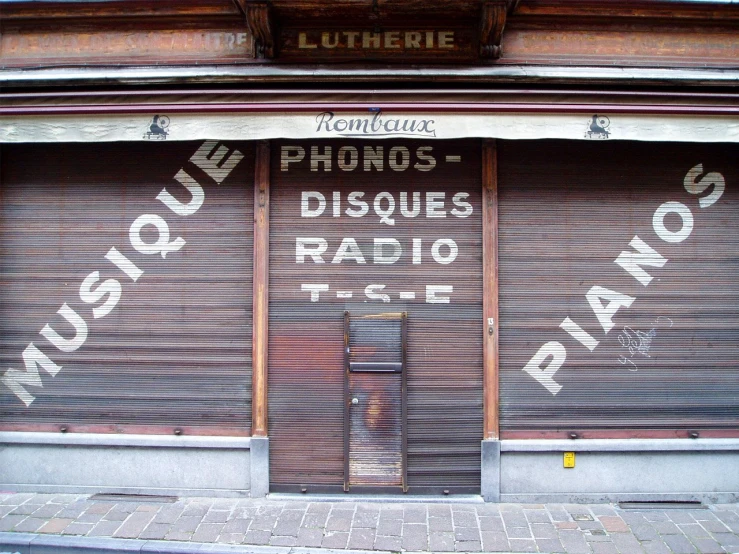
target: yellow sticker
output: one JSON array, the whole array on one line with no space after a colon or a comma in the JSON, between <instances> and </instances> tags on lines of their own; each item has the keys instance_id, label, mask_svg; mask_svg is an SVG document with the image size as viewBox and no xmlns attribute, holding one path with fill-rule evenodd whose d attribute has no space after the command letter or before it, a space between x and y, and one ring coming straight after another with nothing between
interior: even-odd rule
<instances>
[{"instance_id":1,"label":"yellow sticker","mask_svg":"<svg viewBox=\"0 0 739 554\"><path fill-rule=\"evenodd\" d=\"M563 462L564 468L574 468L575 466L575 453L573 452L564 452L563 458Z\"/></svg>"}]
</instances>

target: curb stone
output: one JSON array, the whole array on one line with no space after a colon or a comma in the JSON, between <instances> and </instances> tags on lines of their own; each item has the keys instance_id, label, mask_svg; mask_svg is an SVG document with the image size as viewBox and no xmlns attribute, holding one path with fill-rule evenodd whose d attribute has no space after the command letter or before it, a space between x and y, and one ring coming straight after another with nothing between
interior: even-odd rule
<instances>
[{"instance_id":1,"label":"curb stone","mask_svg":"<svg viewBox=\"0 0 739 554\"><path fill-rule=\"evenodd\" d=\"M123 553L172 554L343 554L397 554L390 551L377 551L289 547L252 546L244 545L221 545L206 543L194 543L170 541L145 541L133 539L114 539L110 538L54 536L24 533L12 533L0 532L0 554L102 554Z\"/></svg>"}]
</instances>

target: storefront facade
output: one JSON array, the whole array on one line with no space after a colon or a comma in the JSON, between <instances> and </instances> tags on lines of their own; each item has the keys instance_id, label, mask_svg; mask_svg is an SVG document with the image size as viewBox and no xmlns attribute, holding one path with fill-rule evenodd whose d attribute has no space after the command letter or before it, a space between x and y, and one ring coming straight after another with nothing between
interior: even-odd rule
<instances>
[{"instance_id":1,"label":"storefront facade","mask_svg":"<svg viewBox=\"0 0 739 554\"><path fill-rule=\"evenodd\" d=\"M349 3L318 12L308 3L222 1L157 11L145 2L50 2L40 23L35 2L3 2L0 225L2 292L0 315L2 487L9 490L235 495L302 493L481 495L487 501L707 500L736 501L739 488L739 428L737 231L739 128L735 34L739 11L726 3L645 2L636 9L583 2L463 2L427 7L409 3Z\"/></svg>"}]
</instances>

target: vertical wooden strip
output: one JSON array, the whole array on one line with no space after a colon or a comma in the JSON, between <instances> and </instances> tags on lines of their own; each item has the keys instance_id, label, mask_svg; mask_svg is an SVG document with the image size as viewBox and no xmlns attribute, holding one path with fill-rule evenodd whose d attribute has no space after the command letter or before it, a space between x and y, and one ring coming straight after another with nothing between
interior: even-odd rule
<instances>
[{"instance_id":1,"label":"vertical wooden strip","mask_svg":"<svg viewBox=\"0 0 739 554\"><path fill-rule=\"evenodd\" d=\"M484 419L484 439L497 439L499 435L499 406L498 297L498 220L497 197L497 152L495 140L489 139L483 142L482 168L483 208L483 316L484 320L483 359Z\"/></svg>"},{"instance_id":2,"label":"vertical wooden strip","mask_svg":"<svg viewBox=\"0 0 739 554\"><path fill-rule=\"evenodd\" d=\"M402 479L401 481L403 493L408 491L408 475L407 466L408 444L408 433L407 424L408 420L407 413L407 373L408 369L407 364L407 312L402 312L401 327L402 366L401 381L401 426L402 439L401 443L402 455Z\"/></svg>"},{"instance_id":3,"label":"vertical wooden strip","mask_svg":"<svg viewBox=\"0 0 739 554\"><path fill-rule=\"evenodd\" d=\"M268 436L267 410L268 406L267 370L268 352L268 266L269 244L269 195L270 173L270 146L268 141L261 141L257 144L255 166L254 240L253 325L253 354L252 411L252 435L261 437Z\"/></svg>"},{"instance_id":4,"label":"vertical wooden strip","mask_svg":"<svg viewBox=\"0 0 739 554\"><path fill-rule=\"evenodd\" d=\"M343 469L344 477L343 488L344 492L348 492L350 484L350 428L351 424L350 417L351 402L349 381L350 377L349 370L350 342L349 338L350 330L349 312L345 310L344 315L344 415L343 430L344 434L343 449Z\"/></svg>"}]
</instances>

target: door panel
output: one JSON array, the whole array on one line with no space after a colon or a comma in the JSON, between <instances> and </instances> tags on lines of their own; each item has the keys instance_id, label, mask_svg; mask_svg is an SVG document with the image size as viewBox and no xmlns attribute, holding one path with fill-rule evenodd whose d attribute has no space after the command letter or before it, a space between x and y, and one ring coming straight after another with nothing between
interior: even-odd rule
<instances>
[{"instance_id":1,"label":"door panel","mask_svg":"<svg viewBox=\"0 0 739 554\"><path fill-rule=\"evenodd\" d=\"M345 404L346 408L345 425L345 491L354 485L369 486L401 487L406 491L406 458L405 409L406 313L386 313L353 316L345 312Z\"/></svg>"}]
</instances>

